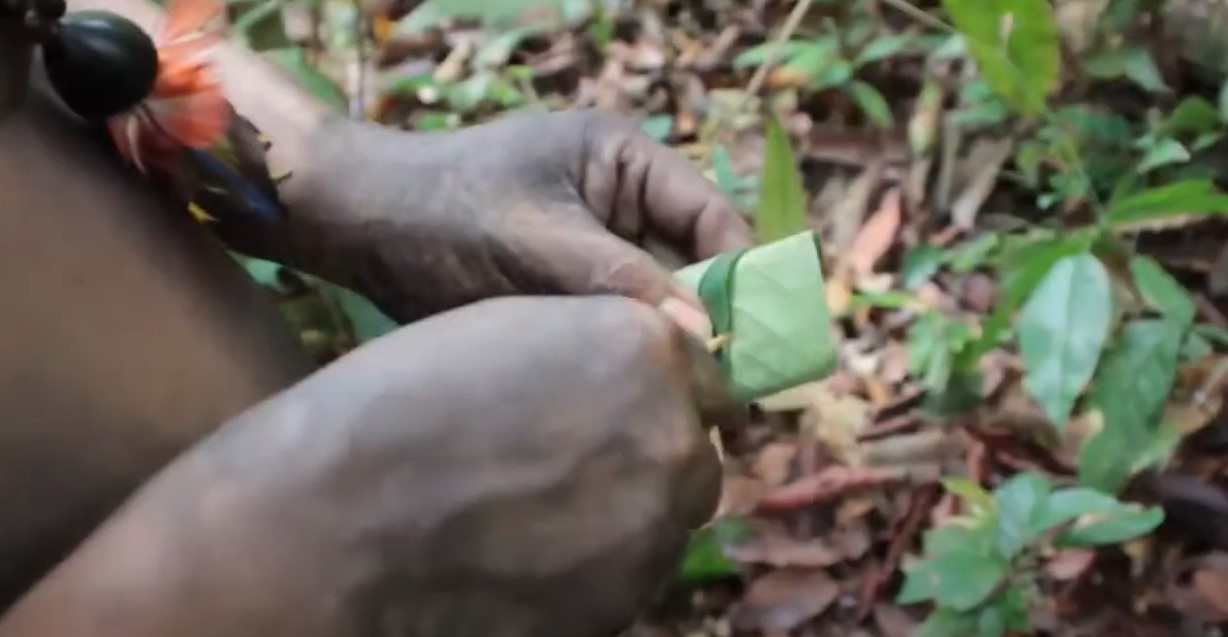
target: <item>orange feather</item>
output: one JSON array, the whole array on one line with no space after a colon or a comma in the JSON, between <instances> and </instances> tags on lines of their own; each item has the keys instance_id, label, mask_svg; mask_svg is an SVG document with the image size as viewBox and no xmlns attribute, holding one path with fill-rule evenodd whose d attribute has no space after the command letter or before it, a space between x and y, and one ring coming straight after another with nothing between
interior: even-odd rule
<instances>
[{"instance_id":1,"label":"orange feather","mask_svg":"<svg viewBox=\"0 0 1228 637\"><path fill-rule=\"evenodd\" d=\"M146 161L168 168L178 147L204 148L208 146L226 133L232 113L209 55L222 38L222 27L215 21L225 13L221 0L170 0L162 27L155 39L159 66L152 93L136 108L111 120L107 125L119 152L144 171Z\"/></svg>"}]
</instances>

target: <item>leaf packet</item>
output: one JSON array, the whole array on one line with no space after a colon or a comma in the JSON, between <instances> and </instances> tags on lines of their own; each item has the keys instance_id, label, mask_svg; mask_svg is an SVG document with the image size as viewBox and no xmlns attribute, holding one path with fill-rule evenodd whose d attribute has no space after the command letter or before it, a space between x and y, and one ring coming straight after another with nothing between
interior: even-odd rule
<instances>
[{"instance_id":1,"label":"leaf packet","mask_svg":"<svg viewBox=\"0 0 1228 637\"><path fill-rule=\"evenodd\" d=\"M836 362L836 349L826 297L817 234L806 231L763 245L722 254L674 272L675 278L702 299L710 315L714 336L727 335L726 343L715 353L724 369L732 396L741 401L752 401L804 383L819 380L832 372Z\"/></svg>"}]
</instances>

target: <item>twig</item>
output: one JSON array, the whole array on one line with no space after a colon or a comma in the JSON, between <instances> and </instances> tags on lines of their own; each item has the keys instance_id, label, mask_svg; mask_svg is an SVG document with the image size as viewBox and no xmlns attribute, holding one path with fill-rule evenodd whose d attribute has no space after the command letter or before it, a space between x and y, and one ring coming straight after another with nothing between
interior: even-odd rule
<instances>
[{"instance_id":1,"label":"twig","mask_svg":"<svg viewBox=\"0 0 1228 637\"><path fill-rule=\"evenodd\" d=\"M790 39L799 26L812 4L812 0L798 0L773 44L765 57L748 83L742 101L737 111L741 111L749 97L757 94L765 80L770 67L775 64L785 43Z\"/></svg>"},{"instance_id":2,"label":"twig","mask_svg":"<svg viewBox=\"0 0 1228 637\"><path fill-rule=\"evenodd\" d=\"M912 5L906 0L881 0L881 1L925 24L932 27L947 31L954 31L952 27L941 20Z\"/></svg>"},{"instance_id":3,"label":"twig","mask_svg":"<svg viewBox=\"0 0 1228 637\"><path fill-rule=\"evenodd\" d=\"M353 5L355 10L354 27L355 47L355 55L357 64L354 93L351 97L350 105L351 117L362 120L366 119L365 95L366 87L366 77L367 55L366 51L367 23L361 4L358 0L354 0Z\"/></svg>"}]
</instances>

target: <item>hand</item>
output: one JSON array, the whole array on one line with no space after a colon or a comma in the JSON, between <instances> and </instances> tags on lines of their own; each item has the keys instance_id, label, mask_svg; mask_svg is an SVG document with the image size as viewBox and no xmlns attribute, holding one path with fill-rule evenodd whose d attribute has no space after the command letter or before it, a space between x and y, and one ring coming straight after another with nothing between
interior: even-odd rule
<instances>
[{"instance_id":1,"label":"hand","mask_svg":"<svg viewBox=\"0 0 1228 637\"><path fill-rule=\"evenodd\" d=\"M340 125L320 137L299 193L291 205L311 230L297 233L294 259L306 269L363 292L397 318L408 321L484 298L504 295L616 293L657 305L670 296L703 307L673 283L669 271L642 248L654 240L690 261L751 244L751 230L725 197L682 157L642 135L632 122L593 110L540 115L516 116L453 133L410 134L372 126ZM283 235L269 241L288 241Z\"/></svg>"},{"instance_id":2,"label":"hand","mask_svg":"<svg viewBox=\"0 0 1228 637\"><path fill-rule=\"evenodd\" d=\"M424 637L608 637L628 625L677 562L689 531L709 520L718 501L720 467L701 424L738 416L717 390L714 361L657 312L635 301L610 296L591 298L516 298L483 302L421 322L360 348L294 388L249 412L175 463L0 627L4 637L41 634L152 635L259 637L390 634ZM79 616L97 602L98 625ZM99 599L78 599L95 582Z\"/></svg>"}]
</instances>

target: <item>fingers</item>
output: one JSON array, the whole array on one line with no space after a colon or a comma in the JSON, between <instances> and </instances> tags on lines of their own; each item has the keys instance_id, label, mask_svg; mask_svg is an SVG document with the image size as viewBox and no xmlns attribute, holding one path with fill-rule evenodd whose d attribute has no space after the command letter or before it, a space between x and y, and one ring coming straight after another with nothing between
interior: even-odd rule
<instances>
[{"instance_id":1,"label":"fingers","mask_svg":"<svg viewBox=\"0 0 1228 637\"><path fill-rule=\"evenodd\" d=\"M693 259L705 259L725 251L749 246L754 242L751 228L725 196L681 155L645 136L627 121L609 115L593 113L589 125L590 155L583 179L586 200L600 218L606 219L613 230L626 238L640 239L650 231L656 231Z\"/></svg>"},{"instance_id":2,"label":"fingers","mask_svg":"<svg viewBox=\"0 0 1228 637\"><path fill-rule=\"evenodd\" d=\"M634 299L661 310L698 339L710 337L711 329L704 306L698 297L675 281L672 274L647 252L610 233L591 220L585 211L577 210L575 214L550 215L556 217L584 220L570 223L537 224L521 223L510 229L519 250L531 254L547 254L550 258L533 261L531 276L544 284L546 291L573 294L613 294Z\"/></svg>"}]
</instances>

